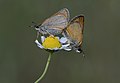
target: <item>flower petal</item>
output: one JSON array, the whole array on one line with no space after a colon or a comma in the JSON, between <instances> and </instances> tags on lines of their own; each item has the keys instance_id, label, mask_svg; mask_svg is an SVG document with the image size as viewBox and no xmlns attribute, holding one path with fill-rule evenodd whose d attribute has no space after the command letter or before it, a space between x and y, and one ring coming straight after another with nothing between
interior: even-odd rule
<instances>
[{"instance_id":1,"label":"flower petal","mask_svg":"<svg viewBox=\"0 0 120 83\"><path fill-rule=\"evenodd\" d=\"M63 44L61 48L65 48L69 46L71 44L65 44L64 46Z\"/></svg>"},{"instance_id":2,"label":"flower petal","mask_svg":"<svg viewBox=\"0 0 120 83\"><path fill-rule=\"evenodd\" d=\"M41 36L41 42L43 43L45 39L45 37L43 36Z\"/></svg>"},{"instance_id":3,"label":"flower petal","mask_svg":"<svg viewBox=\"0 0 120 83\"><path fill-rule=\"evenodd\" d=\"M69 51L73 50L69 48L64 48L64 50Z\"/></svg>"},{"instance_id":4,"label":"flower petal","mask_svg":"<svg viewBox=\"0 0 120 83\"><path fill-rule=\"evenodd\" d=\"M72 49L69 47L67 47L71 44L64 44L66 45L61 45L63 46L59 49L63 49L67 51L70 51Z\"/></svg>"},{"instance_id":5,"label":"flower petal","mask_svg":"<svg viewBox=\"0 0 120 83\"><path fill-rule=\"evenodd\" d=\"M59 37L55 37L59 40L61 39Z\"/></svg>"},{"instance_id":6,"label":"flower petal","mask_svg":"<svg viewBox=\"0 0 120 83\"><path fill-rule=\"evenodd\" d=\"M35 40L35 42L39 48L45 48L37 41L39 40Z\"/></svg>"},{"instance_id":7,"label":"flower petal","mask_svg":"<svg viewBox=\"0 0 120 83\"><path fill-rule=\"evenodd\" d=\"M53 48L53 50L59 50L59 48Z\"/></svg>"},{"instance_id":8,"label":"flower petal","mask_svg":"<svg viewBox=\"0 0 120 83\"><path fill-rule=\"evenodd\" d=\"M46 48L49 50L59 50L59 48Z\"/></svg>"},{"instance_id":9,"label":"flower petal","mask_svg":"<svg viewBox=\"0 0 120 83\"><path fill-rule=\"evenodd\" d=\"M65 37L61 37L60 40L61 43L66 43L67 42L67 38Z\"/></svg>"}]
</instances>

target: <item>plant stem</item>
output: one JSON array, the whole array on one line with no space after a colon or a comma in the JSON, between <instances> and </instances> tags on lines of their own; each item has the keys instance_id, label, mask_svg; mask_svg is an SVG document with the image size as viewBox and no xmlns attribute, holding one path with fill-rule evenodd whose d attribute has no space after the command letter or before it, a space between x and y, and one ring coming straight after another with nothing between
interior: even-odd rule
<instances>
[{"instance_id":1,"label":"plant stem","mask_svg":"<svg viewBox=\"0 0 120 83\"><path fill-rule=\"evenodd\" d=\"M48 59L43 73L42 74L34 83L38 83L40 80L41 82L41 80L45 75L47 71L51 58L52 53L50 53Z\"/></svg>"}]
</instances>

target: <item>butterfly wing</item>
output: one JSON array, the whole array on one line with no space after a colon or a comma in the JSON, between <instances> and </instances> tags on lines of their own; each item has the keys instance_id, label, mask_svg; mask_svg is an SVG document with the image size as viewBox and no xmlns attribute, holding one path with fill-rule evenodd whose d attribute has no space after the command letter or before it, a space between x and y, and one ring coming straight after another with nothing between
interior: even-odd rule
<instances>
[{"instance_id":1,"label":"butterfly wing","mask_svg":"<svg viewBox=\"0 0 120 83\"><path fill-rule=\"evenodd\" d=\"M69 18L70 17L69 12L67 8L65 8L59 11L58 12L49 18L44 21L41 26L45 26L46 27L46 29L49 33L54 34L55 32L61 33L64 28L67 27L68 24ZM57 33L56 33L57 34Z\"/></svg>"},{"instance_id":2,"label":"butterfly wing","mask_svg":"<svg viewBox=\"0 0 120 83\"><path fill-rule=\"evenodd\" d=\"M80 46L82 44L83 36L84 22L84 16L80 15L78 16L77 16L71 20L71 21L66 29L66 34L65 34L70 41L72 43L76 46Z\"/></svg>"}]
</instances>

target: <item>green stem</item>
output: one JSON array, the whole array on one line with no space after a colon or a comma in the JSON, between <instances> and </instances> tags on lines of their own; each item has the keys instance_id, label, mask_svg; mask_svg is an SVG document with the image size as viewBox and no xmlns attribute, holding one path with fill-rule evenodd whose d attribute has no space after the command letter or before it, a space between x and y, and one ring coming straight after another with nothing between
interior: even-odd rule
<instances>
[{"instance_id":1,"label":"green stem","mask_svg":"<svg viewBox=\"0 0 120 83\"><path fill-rule=\"evenodd\" d=\"M45 75L47 71L50 61L52 53L50 53L48 59L43 73L42 74L34 83L38 83L40 80L41 82L41 80Z\"/></svg>"}]
</instances>

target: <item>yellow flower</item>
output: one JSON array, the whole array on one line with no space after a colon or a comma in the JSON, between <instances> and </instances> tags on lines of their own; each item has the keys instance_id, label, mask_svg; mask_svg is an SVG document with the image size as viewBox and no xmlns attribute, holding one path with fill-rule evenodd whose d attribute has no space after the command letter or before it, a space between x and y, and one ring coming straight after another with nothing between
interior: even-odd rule
<instances>
[{"instance_id":1,"label":"yellow flower","mask_svg":"<svg viewBox=\"0 0 120 83\"><path fill-rule=\"evenodd\" d=\"M35 41L35 42L39 48L43 49L54 50L59 50L63 49L69 51L72 49L68 48L68 46L71 45L67 43L66 45L67 39L65 37L61 37L59 40L59 37L52 36L48 36L46 39L44 36L41 36L41 40L42 44L38 42L40 41L36 40Z\"/></svg>"},{"instance_id":2,"label":"yellow flower","mask_svg":"<svg viewBox=\"0 0 120 83\"><path fill-rule=\"evenodd\" d=\"M44 41L43 44L42 44L45 49L47 49L52 48L50 49L56 48L60 48L61 47L61 43L59 42L58 38L53 36L51 36L47 37Z\"/></svg>"}]
</instances>

